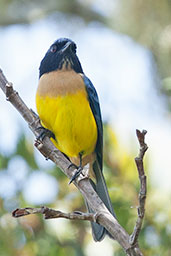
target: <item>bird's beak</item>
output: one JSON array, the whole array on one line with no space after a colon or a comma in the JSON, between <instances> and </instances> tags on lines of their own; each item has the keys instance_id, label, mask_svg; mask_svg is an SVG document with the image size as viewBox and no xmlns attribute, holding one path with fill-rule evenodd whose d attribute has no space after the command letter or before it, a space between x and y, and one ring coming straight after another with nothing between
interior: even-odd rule
<instances>
[{"instance_id":1,"label":"bird's beak","mask_svg":"<svg viewBox=\"0 0 171 256\"><path fill-rule=\"evenodd\" d=\"M69 49L72 43L73 42L67 42L63 48L62 48L61 52L63 53L68 49Z\"/></svg>"}]
</instances>

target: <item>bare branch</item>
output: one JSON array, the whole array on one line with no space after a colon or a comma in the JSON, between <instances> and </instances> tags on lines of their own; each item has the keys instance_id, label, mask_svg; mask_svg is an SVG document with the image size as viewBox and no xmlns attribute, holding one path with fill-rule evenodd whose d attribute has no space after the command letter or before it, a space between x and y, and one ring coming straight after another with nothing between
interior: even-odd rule
<instances>
[{"instance_id":1,"label":"bare branch","mask_svg":"<svg viewBox=\"0 0 171 256\"><path fill-rule=\"evenodd\" d=\"M117 220L108 210L102 201L94 190L89 181L87 171L87 167L85 167L83 173L73 183L79 190L88 203L91 208L96 214L96 222L105 227L110 233L113 238L118 241L121 246L127 255L131 256L135 255L138 256L142 256L142 254L137 243L130 243L128 234L123 227L119 224ZM8 101L17 109L28 124L33 133L37 136L39 136L40 130L38 129L41 125L38 117L33 111L28 108L20 97L18 93L13 90L12 84L7 81L7 80L0 69L0 86L6 96ZM44 155L46 159L51 159L70 179L76 171L73 167L69 168L71 162L56 148L47 136L43 141L44 142L36 141L35 145L40 152ZM34 213L40 213L45 214L42 208L37 208L37 212L35 212L35 208L26 208L22 209L18 209L12 213L15 215L25 215L29 214ZM55 210L50 209L49 212L56 214Z\"/></svg>"},{"instance_id":2,"label":"bare branch","mask_svg":"<svg viewBox=\"0 0 171 256\"><path fill-rule=\"evenodd\" d=\"M12 212L12 216L16 218L21 217L32 214L36 214L40 213L44 215L45 219L62 218L64 218L72 220L87 220L92 222L96 222L97 216L97 214L89 213L84 213L79 211L75 211L72 213L66 213L52 209L51 209L47 207L43 206L40 208L29 208L31 207L16 209L16 210Z\"/></svg>"},{"instance_id":3,"label":"bare branch","mask_svg":"<svg viewBox=\"0 0 171 256\"><path fill-rule=\"evenodd\" d=\"M137 220L135 225L134 230L130 237L130 243L134 246L137 242L139 234L141 230L143 220L145 213L145 207L146 195L147 189L145 171L144 173L143 159L144 155L148 148L148 147L145 142L145 136L147 132L148 131L143 130L141 133L139 130L136 130L137 137L139 141L140 147L139 155L135 159L136 164L139 175L140 185L139 199L138 214Z\"/></svg>"}]
</instances>

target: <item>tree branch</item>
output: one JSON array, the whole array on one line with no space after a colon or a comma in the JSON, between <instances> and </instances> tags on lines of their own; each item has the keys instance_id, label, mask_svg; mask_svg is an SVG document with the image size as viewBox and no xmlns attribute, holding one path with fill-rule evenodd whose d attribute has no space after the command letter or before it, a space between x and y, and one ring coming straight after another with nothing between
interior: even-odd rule
<instances>
[{"instance_id":1,"label":"tree branch","mask_svg":"<svg viewBox=\"0 0 171 256\"><path fill-rule=\"evenodd\" d=\"M130 241L130 237L123 227L119 224L117 220L108 210L91 185L88 178L87 167L85 167L83 173L73 183L79 190L90 206L92 210L96 213L96 218L94 219L94 216L87 215L87 219L91 216L96 222L105 227L110 233L115 240L117 240L127 255L132 256L134 255L139 256L143 255L140 250L137 242L137 238ZM0 86L5 94L7 99L19 112L28 124L30 128L36 137L39 136L40 130L36 128L41 127L39 118L33 111L28 108L15 90L13 90L12 84L8 82L0 69ZM74 175L75 171L76 171L74 167L69 168L71 162L56 148L47 136L43 141L44 142L36 141L35 145L40 152L44 155L46 159L50 159L70 178ZM13 212L13 216L23 214L40 213L45 214L45 218L47 213L48 212L54 216L60 216L64 215L68 217L74 216L78 219L79 214L73 215L72 214L66 215L65 214L45 207L43 208L30 208L18 209ZM140 212L143 213L144 205L140 208ZM86 220L85 214L81 214ZM137 168L142 165L137 164ZM142 161L141 157L140 160L137 161ZM142 205L140 202L140 206ZM143 192L143 190L140 191Z\"/></svg>"},{"instance_id":2,"label":"tree branch","mask_svg":"<svg viewBox=\"0 0 171 256\"><path fill-rule=\"evenodd\" d=\"M140 185L139 199L138 214L137 220L135 225L134 230L130 237L130 243L134 246L137 242L139 234L141 230L143 220L145 213L145 207L146 195L147 189L145 171L144 173L143 158L144 157L146 150L147 152L148 147L145 142L145 136L147 132L148 131L143 130L141 133L139 130L136 130L136 134L139 141L140 147L139 155L135 159L136 164L139 175Z\"/></svg>"},{"instance_id":3,"label":"tree branch","mask_svg":"<svg viewBox=\"0 0 171 256\"><path fill-rule=\"evenodd\" d=\"M62 218L64 218L72 220L87 220L92 222L96 222L98 214L88 213L84 213L79 211L75 211L72 213L66 213L52 209L51 209L47 207L43 206L40 208L31 208L29 207L17 209L16 210L12 212L12 216L16 218L25 216L27 215L40 213L44 215L45 219Z\"/></svg>"}]
</instances>

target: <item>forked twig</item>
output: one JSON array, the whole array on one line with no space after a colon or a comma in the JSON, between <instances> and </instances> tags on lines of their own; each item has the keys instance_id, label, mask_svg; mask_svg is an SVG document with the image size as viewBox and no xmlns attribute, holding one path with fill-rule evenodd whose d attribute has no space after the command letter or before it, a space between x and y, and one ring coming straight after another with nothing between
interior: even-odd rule
<instances>
[{"instance_id":1,"label":"forked twig","mask_svg":"<svg viewBox=\"0 0 171 256\"><path fill-rule=\"evenodd\" d=\"M136 134L140 145L140 148L138 157L135 158L135 161L139 175L140 185L139 198L138 215L134 229L134 230L130 237L130 244L135 245L137 242L139 234L141 230L143 220L145 213L145 205L147 189L146 178L145 174L144 169L143 161L144 155L148 148L147 144L145 142L145 136L147 132L148 131L144 130L141 132L138 130L136 130Z\"/></svg>"}]
</instances>

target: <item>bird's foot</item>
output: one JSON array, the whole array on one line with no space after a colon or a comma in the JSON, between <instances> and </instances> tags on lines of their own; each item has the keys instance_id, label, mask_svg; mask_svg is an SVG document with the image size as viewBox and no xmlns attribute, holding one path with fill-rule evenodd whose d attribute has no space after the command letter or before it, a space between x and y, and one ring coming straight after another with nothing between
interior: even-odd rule
<instances>
[{"instance_id":1,"label":"bird's foot","mask_svg":"<svg viewBox=\"0 0 171 256\"><path fill-rule=\"evenodd\" d=\"M78 169L79 168L76 164L72 163L70 163L68 167L69 170L71 167L75 167L75 169Z\"/></svg>"},{"instance_id":2,"label":"bird's foot","mask_svg":"<svg viewBox=\"0 0 171 256\"><path fill-rule=\"evenodd\" d=\"M69 183L69 185L78 177L83 169L80 165L78 168L77 166L77 170L70 180ZM72 164L70 165L74 165L74 166L76 165Z\"/></svg>"},{"instance_id":3,"label":"bird's foot","mask_svg":"<svg viewBox=\"0 0 171 256\"><path fill-rule=\"evenodd\" d=\"M53 138L55 141L55 136L53 132L48 129L47 129L43 127L39 127L35 130L40 131L38 130L42 131L40 133L36 138L36 140L40 141L44 141L43 140L46 136L50 138Z\"/></svg>"}]
</instances>

